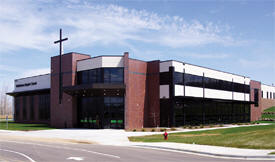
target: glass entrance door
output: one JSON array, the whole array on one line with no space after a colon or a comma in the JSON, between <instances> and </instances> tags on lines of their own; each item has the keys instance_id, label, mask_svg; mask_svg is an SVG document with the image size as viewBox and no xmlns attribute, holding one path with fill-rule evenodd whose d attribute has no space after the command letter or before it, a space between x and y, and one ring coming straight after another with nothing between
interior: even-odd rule
<instances>
[{"instance_id":1,"label":"glass entrance door","mask_svg":"<svg viewBox=\"0 0 275 162\"><path fill-rule=\"evenodd\" d=\"M80 97L78 100L78 119L79 127L86 128L91 128L98 129L102 128L106 129L111 128L123 129L124 127L124 97Z\"/></svg>"}]
</instances>

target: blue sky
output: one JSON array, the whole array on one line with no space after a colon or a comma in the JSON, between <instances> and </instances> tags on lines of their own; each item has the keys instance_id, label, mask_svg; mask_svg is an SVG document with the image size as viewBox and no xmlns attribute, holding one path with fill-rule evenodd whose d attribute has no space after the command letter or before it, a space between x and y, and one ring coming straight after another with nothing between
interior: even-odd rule
<instances>
[{"instance_id":1,"label":"blue sky","mask_svg":"<svg viewBox=\"0 0 275 162\"><path fill-rule=\"evenodd\" d=\"M59 28L63 28L63 35L70 39L64 43L64 52L76 52L88 54L92 56L103 55L119 55L126 51L130 52L130 57L145 60L153 60L157 59L164 60L172 59L247 76L267 84L275 83L275 47L274 38L275 2L271 0L218 0L131 0L69 0L65 1L45 0L0 0L0 85L8 85L12 91L13 79L38 74L48 73L50 68L50 57L59 54L58 46L52 43L58 39Z\"/></svg>"}]
</instances>

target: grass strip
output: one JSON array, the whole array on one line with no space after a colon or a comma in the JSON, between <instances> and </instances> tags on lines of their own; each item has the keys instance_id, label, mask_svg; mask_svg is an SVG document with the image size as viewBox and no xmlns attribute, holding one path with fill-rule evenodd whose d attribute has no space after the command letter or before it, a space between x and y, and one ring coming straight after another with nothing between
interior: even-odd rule
<instances>
[{"instance_id":1,"label":"grass strip","mask_svg":"<svg viewBox=\"0 0 275 162\"><path fill-rule=\"evenodd\" d=\"M8 124L8 129L7 126L6 121L0 121L0 130L12 130L27 131L42 130L55 129L50 127L46 124L30 124L16 123L12 121L9 121Z\"/></svg>"},{"instance_id":2,"label":"grass strip","mask_svg":"<svg viewBox=\"0 0 275 162\"><path fill-rule=\"evenodd\" d=\"M232 147L239 148L264 149L275 149L275 136L274 138L275 130L275 124L270 125L256 126L229 128L212 130L198 131L179 133L170 133L167 141L163 140L163 135L155 135L136 137L129 137L129 140L134 142L172 142L181 143L209 145L218 146Z\"/></svg>"}]
</instances>

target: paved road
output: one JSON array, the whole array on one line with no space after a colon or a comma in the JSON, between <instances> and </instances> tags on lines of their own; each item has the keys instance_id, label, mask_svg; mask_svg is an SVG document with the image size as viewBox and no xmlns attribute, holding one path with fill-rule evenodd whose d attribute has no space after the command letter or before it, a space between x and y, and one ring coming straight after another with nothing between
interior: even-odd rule
<instances>
[{"instance_id":1,"label":"paved road","mask_svg":"<svg viewBox=\"0 0 275 162\"><path fill-rule=\"evenodd\" d=\"M191 162L236 162L243 161L247 162L249 160L229 159L225 159L208 157L202 156L183 153L173 152L158 150L147 149L143 148L129 147L109 146L93 144L84 144L80 142L68 142L52 140L43 141L29 139L15 138L10 139L8 138L0 138L0 162L41 162L71 162L75 161L96 162L103 162L107 161L116 162L172 162L182 161Z\"/></svg>"}]
</instances>

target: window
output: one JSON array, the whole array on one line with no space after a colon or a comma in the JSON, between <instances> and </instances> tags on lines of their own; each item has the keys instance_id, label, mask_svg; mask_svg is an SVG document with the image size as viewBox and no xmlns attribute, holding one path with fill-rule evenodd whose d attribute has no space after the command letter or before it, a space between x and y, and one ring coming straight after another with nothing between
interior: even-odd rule
<instances>
[{"instance_id":1,"label":"window","mask_svg":"<svg viewBox=\"0 0 275 162\"><path fill-rule=\"evenodd\" d=\"M30 110L30 120L34 120L34 96L30 96L29 98Z\"/></svg>"},{"instance_id":2,"label":"window","mask_svg":"<svg viewBox=\"0 0 275 162\"><path fill-rule=\"evenodd\" d=\"M270 99L272 99L272 92L270 92Z\"/></svg>"},{"instance_id":3,"label":"window","mask_svg":"<svg viewBox=\"0 0 275 162\"><path fill-rule=\"evenodd\" d=\"M185 77L184 80L186 86L201 87L203 87L202 80L202 76L198 76L190 74L185 74L184 77Z\"/></svg>"},{"instance_id":4,"label":"window","mask_svg":"<svg viewBox=\"0 0 275 162\"><path fill-rule=\"evenodd\" d=\"M160 79L159 77L160 81L160 85L168 85L170 82L169 76L169 72L161 72L160 75ZM178 73L175 73L175 75L178 75Z\"/></svg>"},{"instance_id":5,"label":"window","mask_svg":"<svg viewBox=\"0 0 275 162\"><path fill-rule=\"evenodd\" d=\"M49 120L50 118L50 96L49 94L45 94L43 95L39 95L39 119L42 120Z\"/></svg>"},{"instance_id":6,"label":"window","mask_svg":"<svg viewBox=\"0 0 275 162\"><path fill-rule=\"evenodd\" d=\"M275 91L273 94L273 99L275 99Z\"/></svg>"},{"instance_id":7,"label":"window","mask_svg":"<svg viewBox=\"0 0 275 162\"><path fill-rule=\"evenodd\" d=\"M270 98L268 97L269 93L267 91L267 99Z\"/></svg>"},{"instance_id":8,"label":"window","mask_svg":"<svg viewBox=\"0 0 275 162\"><path fill-rule=\"evenodd\" d=\"M261 91L262 95L262 99L263 97L263 91Z\"/></svg>"},{"instance_id":9,"label":"window","mask_svg":"<svg viewBox=\"0 0 275 162\"><path fill-rule=\"evenodd\" d=\"M82 74L82 84L88 84L89 82L89 72L87 71L83 71Z\"/></svg>"},{"instance_id":10,"label":"window","mask_svg":"<svg viewBox=\"0 0 275 162\"><path fill-rule=\"evenodd\" d=\"M109 71L109 81L106 82L109 83L123 83L124 78L123 80L124 73L123 68L110 68L108 69ZM105 77L105 72L104 74L104 79ZM105 84L105 79L104 82Z\"/></svg>"},{"instance_id":11,"label":"window","mask_svg":"<svg viewBox=\"0 0 275 162\"><path fill-rule=\"evenodd\" d=\"M94 69L78 72L77 77L78 84L85 84L102 83L123 83L124 79L124 72L123 68L97 68L99 69Z\"/></svg>"},{"instance_id":12,"label":"window","mask_svg":"<svg viewBox=\"0 0 275 162\"><path fill-rule=\"evenodd\" d=\"M250 85L244 85L244 93L250 93Z\"/></svg>"},{"instance_id":13,"label":"window","mask_svg":"<svg viewBox=\"0 0 275 162\"><path fill-rule=\"evenodd\" d=\"M233 83L233 91L235 92L239 92L244 93L244 84L237 83Z\"/></svg>"},{"instance_id":14,"label":"window","mask_svg":"<svg viewBox=\"0 0 275 162\"><path fill-rule=\"evenodd\" d=\"M15 97L15 101L14 99L15 105L15 120L20 120L20 97Z\"/></svg>"},{"instance_id":15,"label":"window","mask_svg":"<svg viewBox=\"0 0 275 162\"><path fill-rule=\"evenodd\" d=\"M259 100L259 90L258 89L254 89L254 97L255 107L258 107L259 103L258 104Z\"/></svg>"},{"instance_id":16,"label":"window","mask_svg":"<svg viewBox=\"0 0 275 162\"><path fill-rule=\"evenodd\" d=\"M26 96L23 96L23 120L26 120L27 118L27 108L26 105L27 107L26 102Z\"/></svg>"},{"instance_id":17,"label":"window","mask_svg":"<svg viewBox=\"0 0 275 162\"><path fill-rule=\"evenodd\" d=\"M183 85L183 73L175 72L174 75L174 82L175 84L179 84Z\"/></svg>"}]
</instances>

